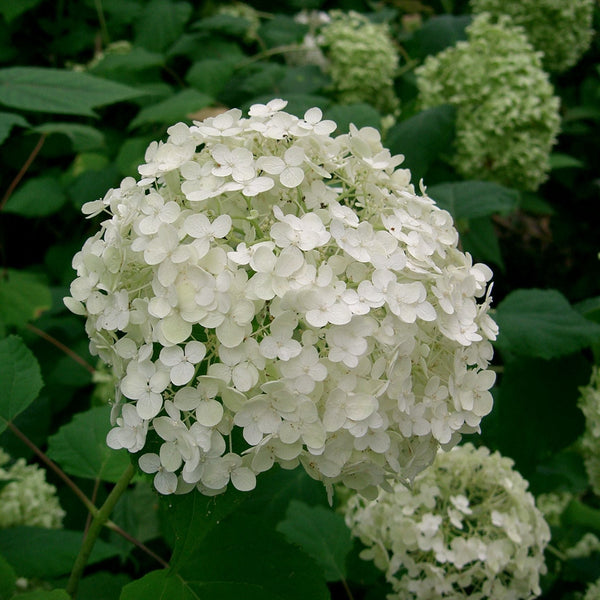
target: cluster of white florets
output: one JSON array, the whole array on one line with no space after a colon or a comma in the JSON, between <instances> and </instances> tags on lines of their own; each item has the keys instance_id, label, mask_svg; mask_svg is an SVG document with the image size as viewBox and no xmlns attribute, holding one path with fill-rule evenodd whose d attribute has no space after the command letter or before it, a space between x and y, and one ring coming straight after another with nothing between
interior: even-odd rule
<instances>
[{"instance_id":1,"label":"cluster of white florets","mask_svg":"<svg viewBox=\"0 0 600 600\"><path fill-rule=\"evenodd\" d=\"M546 180L550 168L549 157L560 127L559 100L541 64L541 53L534 51L522 28L512 25L509 17L503 16L494 21L488 13L476 16L466 30L468 39L427 58L416 71L420 102L424 109L448 103L456 107L456 137L453 151L448 154L448 160L463 177L493 181L518 189L534 191Z\"/></svg>"},{"instance_id":2,"label":"cluster of white florets","mask_svg":"<svg viewBox=\"0 0 600 600\"><path fill-rule=\"evenodd\" d=\"M594 33L592 26L594 6L594 0L527 0L470 0L473 13L480 14L485 12L497 17L508 16L513 24L523 27L529 40L536 50L543 52L543 64L547 70L559 72L564 71L575 64L589 47Z\"/></svg>"},{"instance_id":3,"label":"cluster of white florets","mask_svg":"<svg viewBox=\"0 0 600 600\"><path fill-rule=\"evenodd\" d=\"M0 528L20 526L33 526L49 528L60 528L65 514L60 505L57 495L56 487L46 482L46 471L37 465L28 465L23 457L11 463L11 458L7 453L0 449Z\"/></svg>"},{"instance_id":4,"label":"cluster of white florets","mask_svg":"<svg viewBox=\"0 0 600 600\"><path fill-rule=\"evenodd\" d=\"M594 367L592 373L591 380L587 386L580 388L580 397L578 401L578 405L585 417L585 431L581 438L581 446L584 458L584 462L590 483L593 490L596 495L600 496L600 367Z\"/></svg>"},{"instance_id":5,"label":"cluster of white florets","mask_svg":"<svg viewBox=\"0 0 600 600\"><path fill-rule=\"evenodd\" d=\"M84 205L86 215L108 214L99 231L72 260L78 275L65 302L72 311L86 316L92 351L112 366L119 381L108 445L138 453L141 470L155 474L154 484L161 493L184 492L196 487L205 494L219 494L230 482L240 491L254 488L256 475L277 463L288 469L301 463L310 474L330 486L337 482L372 495L388 478L412 478L432 461L439 446L452 447L464 432L478 431L481 418L492 409L493 372L487 369L497 328L488 313L491 271L457 248L458 236L449 213L438 208L430 197L416 195L407 170L396 168L403 160L382 147L378 131L367 127L333 138L336 123L323 120L319 108L309 109L301 119L282 111L287 102L277 100L252 106L246 119L237 108L190 126L179 123L170 128L168 142L150 144L138 183L129 177L102 199Z\"/></svg>"},{"instance_id":6,"label":"cluster of white florets","mask_svg":"<svg viewBox=\"0 0 600 600\"><path fill-rule=\"evenodd\" d=\"M546 571L543 552L550 539L550 530L527 488L528 484L513 467L513 461L485 448L476 449L469 443L437 457L433 465L417 477L412 490L398 483L392 492L382 491L376 500L369 501L356 495L351 498L346 507L346 522L353 532L368 547L360 554L363 558L370 559L385 573L395 592L389 599L417 598L427 600L527 599L540 595L539 576Z\"/></svg>"}]
</instances>

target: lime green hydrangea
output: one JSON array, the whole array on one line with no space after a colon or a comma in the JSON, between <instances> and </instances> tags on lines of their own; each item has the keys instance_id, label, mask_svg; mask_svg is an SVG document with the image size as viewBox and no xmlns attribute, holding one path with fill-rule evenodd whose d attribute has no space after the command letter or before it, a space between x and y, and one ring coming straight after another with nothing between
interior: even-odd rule
<instances>
[{"instance_id":1,"label":"lime green hydrangea","mask_svg":"<svg viewBox=\"0 0 600 600\"><path fill-rule=\"evenodd\" d=\"M381 491L377 499L370 501L356 495L347 502L346 523L367 548L361 552L361 558L373 560L376 566L383 571L395 590L388 600L415 598L421 600L467 600L528 599L540 594L539 577L546 572L544 550L550 539L550 530L528 489L528 484L513 467L513 461L483 447L476 449L472 444L465 444L445 453L439 453L433 465L416 477L412 491L398 483L391 492Z\"/></svg>"},{"instance_id":2,"label":"lime green hydrangea","mask_svg":"<svg viewBox=\"0 0 600 600\"><path fill-rule=\"evenodd\" d=\"M542 51L544 55L542 60L545 68L551 71L562 72L575 64L589 47L593 35L592 22L594 0L471 0L471 8L476 15L486 12L498 17L502 15L509 15L511 23L524 27L528 38L536 50Z\"/></svg>"},{"instance_id":3,"label":"lime green hydrangea","mask_svg":"<svg viewBox=\"0 0 600 600\"><path fill-rule=\"evenodd\" d=\"M585 431L581 439L581 447L583 452L585 465L590 483L595 494L600 496L600 368L596 367L593 370L590 382L588 386L580 388L580 396L578 404L585 417L586 426Z\"/></svg>"},{"instance_id":4,"label":"lime green hydrangea","mask_svg":"<svg viewBox=\"0 0 600 600\"><path fill-rule=\"evenodd\" d=\"M398 107L398 100L395 94L393 81L398 65L398 52L391 38L387 25L373 23L364 15L354 12L330 11L331 20L322 30L324 44L327 49L328 69L340 102L346 104L368 102L384 113L394 112Z\"/></svg>"},{"instance_id":5,"label":"lime green hydrangea","mask_svg":"<svg viewBox=\"0 0 600 600\"><path fill-rule=\"evenodd\" d=\"M494 24L488 14L477 16L467 29L468 41L462 41L434 56L430 56L416 72L421 104L424 109L449 103L457 108L455 147L448 160L464 178L494 181L518 189L535 191L546 178L549 170L549 155L559 130L559 100L553 93L553 88L541 66L541 54L534 51L520 28L510 26L507 17Z\"/></svg>"},{"instance_id":6,"label":"lime green hydrangea","mask_svg":"<svg viewBox=\"0 0 600 600\"><path fill-rule=\"evenodd\" d=\"M585 597L584 595L583 600L598 600L600 597L600 578L596 582L589 584L586 590Z\"/></svg>"},{"instance_id":7,"label":"lime green hydrangea","mask_svg":"<svg viewBox=\"0 0 600 600\"><path fill-rule=\"evenodd\" d=\"M9 466L10 456L0 449L0 510L0 528L23 525L50 528L60 528L65 513L60 506L56 493L56 487L47 483L45 477L45 471L36 465L27 465L25 459L19 459Z\"/></svg>"},{"instance_id":8,"label":"lime green hydrangea","mask_svg":"<svg viewBox=\"0 0 600 600\"><path fill-rule=\"evenodd\" d=\"M554 526L559 526L560 524L562 515L569 504L575 497L572 493L564 491L557 492L552 492L538 495L535 503L544 516L549 525Z\"/></svg>"}]
</instances>

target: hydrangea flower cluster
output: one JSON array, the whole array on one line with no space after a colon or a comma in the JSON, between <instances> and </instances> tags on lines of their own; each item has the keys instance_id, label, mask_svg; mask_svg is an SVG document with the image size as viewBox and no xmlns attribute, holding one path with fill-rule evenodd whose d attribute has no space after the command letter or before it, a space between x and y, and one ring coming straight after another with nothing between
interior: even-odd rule
<instances>
[{"instance_id":1,"label":"hydrangea flower cluster","mask_svg":"<svg viewBox=\"0 0 600 600\"><path fill-rule=\"evenodd\" d=\"M35 465L27 465L25 459L19 459L11 465L7 466L11 459L7 453L0 449L0 528L4 528L23 525L50 528L62 528L62 520L65 514L59 503L54 486L46 482L44 470Z\"/></svg>"},{"instance_id":2,"label":"hydrangea flower cluster","mask_svg":"<svg viewBox=\"0 0 600 600\"><path fill-rule=\"evenodd\" d=\"M540 54L535 52L526 38L522 29L510 25L509 17L501 17L495 24L487 13L476 17L467 29L468 39L427 58L424 64L416 70L420 99L423 109L445 104L457 107L455 148L448 160L463 177L494 181L518 189L534 191L546 180L549 169L549 155L559 130L559 101L541 65Z\"/></svg>"},{"instance_id":3,"label":"hydrangea flower cluster","mask_svg":"<svg viewBox=\"0 0 600 600\"><path fill-rule=\"evenodd\" d=\"M330 137L337 124L322 120L321 109L311 108L300 118L282 111L287 102L277 99L252 106L246 119L237 108L189 126L181 122L169 128L168 142L149 145L139 183L128 177L102 199L83 205L86 215L107 214L99 230L72 259L77 274L65 303L73 312L86 316L92 352L111 365L119 381L108 445L138 453L141 470L154 474L155 487L163 494L197 489L206 494L220 493L231 483L240 491L254 488L257 475L277 464L290 469L301 463L309 474L331 486L338 482L372 496L388 478L411 479L434 459L438 446L455 446L461 433L478 431L481 418L492 410L493 371L487 369L498 327L488 314L490 269L457 249L458 235L451 218L426 195L416 195L407 170L397 168L403 159L383 148L377 130L351 127L348 134Z\"/></svg>"},{"instance_id":4,"label":"hydrangea flower cluster","mask_svg":"<svg viewBox=\"0 0 600 600\"><path fill-rule=\"evenodd\" d=\"M584 462L590 483L593 490L596 495L600 496L600 368L594 367L589 385L580 389L580 397L577 404L584 414L586 426L585 431L581 439L581 446L584 458Z\"/></svg>"},{"instance_id":5,"label":"hydrangea flower cluster","mask_svg":"<svg viewBox=\"0 0 600 600\"><path fill-rule=\"evenodd\" d=\"M398 51L393 42L386 24L373 23L365 15L355 12L330 11L331 20L322 30L323 37L329 62L327 70L331 77L340 102L346 104L368 102L384 113L392 113L397 110L399 103L394 90L394 79L399 63Z\"/></svg>"},{"instance_id":6,"label":"hydrangea flower cluster","mask_svg":"<svg viewBox=\"0 0 600 600\"><path fill-rule=\"evenodd\" d=\"M597 600L600 596L600 578L594 582L588 585L585 595L583 596L583 600Z\"/></svg>"},{"instance_id":7,"label":"hydrangea flower cluster","mask_svg":"<svg viewBox=\"0 0 600 600\"><path fill-rule=\"evenodd\" d=\"M382 491L376 500L369 501L356 495L347 503L346 520L348 525L367 547L361 554L363 558L373 560L376 566L384 571L395 592L390 598L403 598L470 600L510 598L514 600L534 597L540 594L539 576L546 571L543 552L550 539L550 530L527 488L528 484L513 467L513 461L483 447L476 450L472 444L465 444L437 457L432 467L416 477L412 491L398 483L392 492Z\"/></svg>"},{"instance_id":8,"label":"hydrangea flower cluster","mask_svg":"<svg viewBox=\"0 0 600 600\"><path fill-rule=\"evenodd\" d=\"M575 64L589 47L593 35L592 22L594 6L594 0L527 0L470 0L471 9L476 15L486 12L498 17L502 15L509 15L511 23L523 27L529 40L536 50L543 52L543 64L546 69L557 72L562 72Z\"/></svg>"}]
</instances>

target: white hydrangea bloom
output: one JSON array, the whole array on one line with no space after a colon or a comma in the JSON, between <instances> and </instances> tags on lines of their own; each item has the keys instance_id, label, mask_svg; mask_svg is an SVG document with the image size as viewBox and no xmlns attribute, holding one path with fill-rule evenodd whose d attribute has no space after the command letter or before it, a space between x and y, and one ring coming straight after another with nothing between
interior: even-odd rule
<instances>
[{"instance_id":1,"label":"white hydrangea bloom","mask_svg":"<svg viewBox=\"0 0 600 600\"><path fill-rule=\"evenodd\" d=\"M346 506L346 523L367 547L361 554L361 558L373 560L376 566L384 571L394 590L389 599L416 598L430 600L530 599L540 594L539 575L545 573L544 550L550 539L550 529L527 489L528 484L513 467L513 461L483 448L476 449L469 443L445 453L440 453L432 467L416 477L412 490L398 483L392 491L382 491L375 500L369 501L357 495L351 497Z\"/></svg>"},{"instance_id":2,"label":"white hydrangea bloom","mask_svg":"<svg viewBox=\"0 0 600 600\"><path fill-rule=\"evenodd\" d=\"M26 526L50 528L61 528L63 518L65 514L59 503L55 486L47 483L45 470L36 465L27 465L25 460L20 458L7 468L11 457L0 448L0 528L19 526Z\"/></svg>"},{"instance_id":3,"label":"white hydrangea bloom","mask_svg":"<svg viewBox=\"0 0 600 600\"><path fill-rule=\"evenodd\" d=\"M592 371L591 379L587 386L580 388L580 397L578 401L578 405L585 417L585 431L580 440L585 466L590 484L595 494L600 496L600 367L595 366Z\"/></svg>"},{"instance_id":4,"label":"white hydrangea bloom","mask_svg":"<svg viewBox=\"0 0 600 600\"><path fill-rule=\"evenodd\" d=\"M301 119L283 111L286 102L277 98L264 105L254 105L245 119L237 108L189 126L180 123L170 128L167 142L150 146L138 185L131 177L83 210L87 214L107 213L99 232L87 241L72 261L77 275L65 304L75 313L86 315L92 351L114 367L120 401L113 411L113 426L107 444L141 454L141 470L154 474L156 488L163 494L197 489L206 494L220 493L230 483L242 491L254 488L256 475L277 463L289 469L299 464L330 488L339 481L372 497L387 479L409 480L431 463L439 446L453 447L462 433L478 431L481 418L491 410L494 373L487 369L497 329L488 314L490 270L459 250L453 220L424 193L416 195L408 171L397 168L403 159L383 148L376 129L351 127L348 134L330 137L336 126L313 107Z\"/></svg>"}]
</instances>

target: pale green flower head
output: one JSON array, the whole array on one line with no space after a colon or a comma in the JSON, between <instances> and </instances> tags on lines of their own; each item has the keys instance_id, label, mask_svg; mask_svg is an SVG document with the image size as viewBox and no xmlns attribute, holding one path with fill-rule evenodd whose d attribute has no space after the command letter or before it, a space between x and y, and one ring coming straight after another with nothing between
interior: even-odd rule
<instances>
[{"instance_id":1,"label":"pale green flower head","mask_svg":"<svg viewBox=\"0 0 600 600\"><path fill-rule=\"evenodd\" d=\"M24 459L19 459L11 465L7 467L11 457L0 448L0 482L4 485L0 489L0 529L15 526L33 526L49 528L61 528L64 514L56 495L56 488L45 481L45 471L36 465L27 465Z\"/></svg>"},{"instance_id":2,"label":"pale green flower head","mask_svg":"<svg viewBox=\"0 0 600 600\"><path fill-rule=\"evenodd\" d=\"M421 104L424 109L444 104L451 104L457 108L455 146L448 160L463 177L493 181L518 189L534 191L546 180L549 169L549 155L559 130L559 100L553 93L553 88L541 66L541 54L534 51L520 28L510 26L508 18L502 18L494 24L488 14L477 16L467 30L468 38L434 56L430 56L416 72Z\"/></svg>"},{"instance_id":3,"label":"pale green flower head","mask_svg":"<svg viewBox=\"0 0 600 600\"><path fill-rule=\"evenodd\" d=\"M389 600L412 598L428 600L463 599L477 600L505 598L518 599L532 598L540 594L539 576L546 572L543 553L550 538L550 529L527 489L529 485L513 467L513 461L485 448L476 449L469 443L445 453L439 453L433 466L416 477L412 490L398 483L391 492L382 491L374 502L355 495L349 502L346 511L346 523L367 548L361 553L361 558L373 560L393 586L394 594L388 596Z\"/></svg>"},{"instance_id":4,"label":"pale green flower head","mask_svg":"<svg viewBox=\"0 0 600 600\"><path fill-rule=\"evenodd\" d=\"M398 107L398 100L393 89L393 81L398 65L398 53L386 25L373 23L365 16L355 12L331 11L331 20L322 30L324 44L328 49L326 53L329 61L328 69L340 102L347 104L365 102L372 104L383 112L394 112Z\"/></svg>"},{"instance_id":5,"label":"pale green flower head","mask_svg":"<svg viewBox=\"0 0 600 600\"><path fill-rule=\"evenodd\" d=\"M600 596L600 579L595 582L591 584L589 584L586 590L585 597L584 595L583 600L597 600Z\"/></svg>"},{"instance_id":6,"label":"pale green flower head","mask_svg":"<svg viewBox=\"0 0 600 600\"><path fill-rule=\"evenodd\" d=\"M528 38L535 49L544 53L542 60L545 68L550 71L561 72L576 64L590 44L593 35L592 22L594 0L470 0L471 8L476 15L486 12L498 18L502 15L508 15L511 23L524 28Z\"/></svg>"},{"instance_id":7,"label":"pale green flower head","mask_svg":"<svg viewBox=\"0 0 600 600\"><path fill-rule=\"evenodd\" d=\"M596 367L593 370L590 382L588 386L580 388L580 396L578 404L585 417L586 428L581 440L581 447L583 451L585 465L590 483L595 494L600 496L600 368Z\"/></svg>"}]
</instances>

